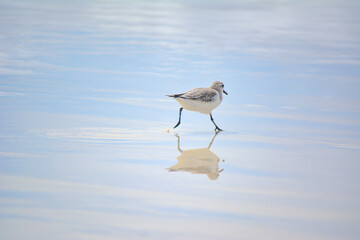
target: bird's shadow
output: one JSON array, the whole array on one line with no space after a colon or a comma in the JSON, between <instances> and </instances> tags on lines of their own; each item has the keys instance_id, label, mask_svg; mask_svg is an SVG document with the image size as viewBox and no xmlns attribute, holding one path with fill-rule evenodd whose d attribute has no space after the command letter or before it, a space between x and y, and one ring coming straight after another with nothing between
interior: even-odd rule
<instances>
[{"instance_id":1,"label":"bird's shadow","mask_svg":"<svg viewBox=\"0 0 360 240\"><path fill-rule=\"evenodd\" d=\"M177 137L178 151L182 154L177 157L178 163L166 169L170 172L174 172L178 171L189 172L193 174L205 174L211 180L216 180L219 176L223 169L219 170L219 166L220 158L214 153L210 149L216 137L221 131L215 131L215 133L208 146L209 147L203 148L192 149L186 150L182 150L180 146L180 136L177 134L174 135Z\"/></svg>"}]
</instances>

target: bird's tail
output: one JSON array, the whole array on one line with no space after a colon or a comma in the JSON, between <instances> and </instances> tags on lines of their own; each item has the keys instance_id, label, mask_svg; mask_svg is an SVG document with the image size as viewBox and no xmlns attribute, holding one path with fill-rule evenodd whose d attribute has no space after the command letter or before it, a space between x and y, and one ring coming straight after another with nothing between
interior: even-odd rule
<instances>
[{"instance_id":1,"label":"bird's tail","mask_svg":"<svg viewBox=\"0 0 360 240\"><path fill-rule=\"evenodd\" d=\"M176 94L166 95L166 96L174 98L178 98L182 96L184 93L180 93L182 94Z\"/></svg>"}]
</instances>

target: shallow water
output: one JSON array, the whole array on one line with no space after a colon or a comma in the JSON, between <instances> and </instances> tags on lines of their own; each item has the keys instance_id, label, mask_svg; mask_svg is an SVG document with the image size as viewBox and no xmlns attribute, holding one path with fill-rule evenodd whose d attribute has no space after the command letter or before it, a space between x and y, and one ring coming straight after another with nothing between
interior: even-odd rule
<instances>
[{"instance_id":1,"label":"shallow water","mask_svg":"<svg viewBox=\"0 0 360 240\"><path fill-rule=\"evenodd\" d=\"M273 1L265 3L249 1L126 1L4 1L0 2L0 224L1 239L360 239L359 173L360 165L360 114L359 43L360 37L359 2L327 2ZM183 110L182 124L175 130L170 129L177 123L179 104L164 95L182 92L197 87L205 87L218 80L223 81L228 95L213 113L215 122L226 131L215 134L209 116Z\"/></svg>"}]
</instances>

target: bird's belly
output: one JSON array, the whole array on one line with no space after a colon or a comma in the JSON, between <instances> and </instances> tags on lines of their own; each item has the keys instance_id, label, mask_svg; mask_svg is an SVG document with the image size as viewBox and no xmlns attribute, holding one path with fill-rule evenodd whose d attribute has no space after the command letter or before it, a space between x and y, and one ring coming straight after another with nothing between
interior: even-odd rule
<instances>
[{"instance_id":1,"label":"bird's belly","mask_svg":"<svg viewBox=\"0 0 360 240\"><path fill-rule=\"evenodd\" d=\"M177 98L175 99L181 104L183 108L192 111L194 111L205 114L210 114L212 110L216 108L221 102L220 100L208 102L204 102L193 100Z\"/></svg>"}]
</instances>

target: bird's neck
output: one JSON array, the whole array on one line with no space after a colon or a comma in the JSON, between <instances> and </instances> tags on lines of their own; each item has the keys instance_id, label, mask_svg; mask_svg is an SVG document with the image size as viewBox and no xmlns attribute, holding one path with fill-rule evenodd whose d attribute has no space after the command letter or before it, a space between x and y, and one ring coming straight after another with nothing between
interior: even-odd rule
<instances>
[{"instance_id":1,"label":"bird's neck","mask_svg":"<svg viewBox=\"0 0 360 240\"><path fill-rule=\"evenodd\" d=\"M222 102L223 94L222 96L222 91L216 88L212 87L211 88L215 90L219 93L220 99Z\"/></svg>"},{"instance_id":2,"label":"bird's neck","mask_svg":"<svg viewBox=\"0 0 360 240\"><path fill-rule=\"evenodd\" d=\"M220 99L221 102L223 98L222 92L218 91Z\"/></svg>"}]
</instances>

